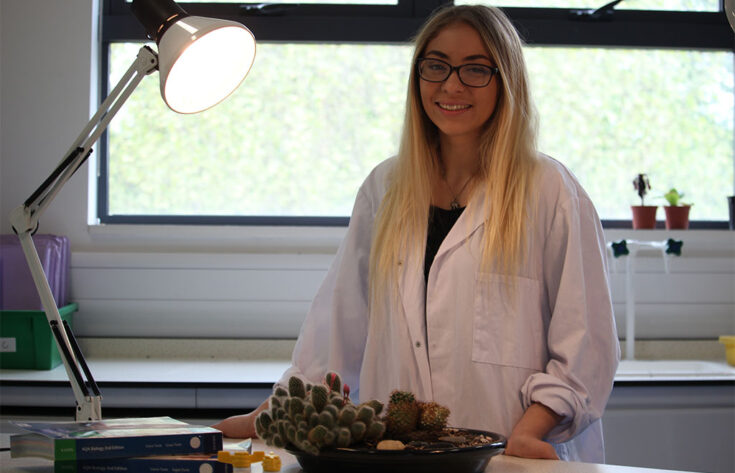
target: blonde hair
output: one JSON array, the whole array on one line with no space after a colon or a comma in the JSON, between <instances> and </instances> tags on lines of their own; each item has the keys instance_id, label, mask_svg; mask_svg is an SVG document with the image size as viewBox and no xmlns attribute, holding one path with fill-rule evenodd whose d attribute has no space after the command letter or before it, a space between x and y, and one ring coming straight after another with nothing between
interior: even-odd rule
<instances>
[{"instance_id":1,"label":"blonde hair","mask_svg":"<svg viewBox=\"0 0 735 473\"><path fill-rule=\"evenodd\" d=\"M439 131L424 112L421 100L416 63L428 44L444 28L457 22L464 22L477 30L500 73L492 79L499 81L496 109L482 132L480 148L480 166L474 192L483 192L488 213L485 217L481 264L485 270L493 269L503 274L516 274L524 256L528 211L527 204L537 157L536 145L537 119L531 99L521 40L509 20L499 9L483 6L456 6L439 9L427 22L416 38L409 83L405 116L397 162L389 178L387 191L381 203L375 223L370 258L370 298L373 303L384 295L388 287L396 288L398 268L407 252L422 261L421 249L425 247L426 231L431 201L431 182L440 170Z\"/></svg>"}]
</instances>

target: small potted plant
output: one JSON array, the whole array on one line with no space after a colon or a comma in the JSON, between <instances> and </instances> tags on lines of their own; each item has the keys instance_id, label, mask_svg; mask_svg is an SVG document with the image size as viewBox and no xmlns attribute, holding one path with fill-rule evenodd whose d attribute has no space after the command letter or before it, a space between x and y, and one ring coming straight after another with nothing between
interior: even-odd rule
<instances>
[{"instance_id":1,"label":"small potted plant","mask_svg":"<svg viewBox=\"0 0 735 473\"><path fill-rule=\"evenodd\" d=\"M681 198L685 195L679 192L674 188L672 188L662 196L667 201L668 205L664 207L666 218L666 229L688 229L689 223L689 215L691 204L681 202Z\"/></svg>"},{"instance_id":2,"label":"small potted plant","mask_svg":"<svg viewBox=\"0 0 735 473\"><path fill-rule=\"evenodd\" d=\"M641 206L632 205L631 207L633 218L633 229L651 229L655 228L657 206L645 205L644 200L645 196L651 188L649 180L646 174L638 174L633 181L633 185L641 201Z\"/></svg>"}]
</instances>

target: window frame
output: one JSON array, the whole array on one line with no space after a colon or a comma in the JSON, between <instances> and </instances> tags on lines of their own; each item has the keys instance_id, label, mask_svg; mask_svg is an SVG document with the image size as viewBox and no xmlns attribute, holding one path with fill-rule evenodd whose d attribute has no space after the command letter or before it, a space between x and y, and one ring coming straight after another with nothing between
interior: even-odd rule
<instances>
[{"instance_id":1,"label":"window frame","mask_svg":"<svg viewBox=\"0 0 735 473\"><path fill-rule=\"evenodd\" d=\"M580 9L502 7L527 44L552 46L696 49L735 52L735 36L725 16L723 0L719 0L719 12L615 10L610 20L602 21L584 21L571 14ZM321 4L287 5L283 10L269 13L245 9L255 4L176 2L191 15L211 16L244 23L260 41L297 42L400 43L409 41L433 10L449 2L441 0L398 0L397 5L343 5ZM350 217L291 216L133 215L110 215L108 207L108 148L106 132L100 140L100 166L97 185L97 219L103 224L223 225L260 226L314 226L335 227L347 225ZM104 98L108 94L109 49L112 42L143 42L147 40L143 28L131 13L124 0L102 0L102 17L100 57L100 95ZM690 229L728 229L728 221L691 220ZM631 228L631 220L603 220L604 228ZM664 222L659 221L656 228L664 228ZM602 0L589 4L606 3Z\"/></svg>"}]
</instances>

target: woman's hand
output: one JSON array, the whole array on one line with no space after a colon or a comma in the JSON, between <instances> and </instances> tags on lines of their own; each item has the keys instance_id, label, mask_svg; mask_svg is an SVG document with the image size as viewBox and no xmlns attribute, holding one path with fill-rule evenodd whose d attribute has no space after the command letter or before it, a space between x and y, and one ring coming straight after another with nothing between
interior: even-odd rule
<instances>
[{"instance_id":1,"label":"woman's hand","mask_svg":"<svg viewBox=\"0 0 735 473\"><path fill-rule=\"evenodd\" d=\"M255 422L255 417L252 412L248 414L233 416L227 418L211 426L221 431L226 438L253 438L257 437L254 424Z\"/></svg>"},{"instance_id":2,"label":"woman's hand","mask_svg":"<svg viewBox=\"0 0 735 473\"><path fill-rule=\"evenodd\" d=\"M268 401L266 400L256 409L248 414L232 416L225 419L211 426L221 431L226 438L257 438L257 434L255 430L255 420L259 413L268 407Z\"/></svg>"},{"instance_id":3,"label":"woman's hand","mask_svg":"<svg viewBox=\"0 0 735 473\"><path fill-rule=\"evenodd\" d=\"M525 412L512 431L507 441L505 453L507 455L529 458L559 460L558 456L552 445L542 439L549 431L561 421L561 417L542 404L533 403Z\"/></svg>"},{"instance_id":4,"label":"woman's hand","mask_svg":"<svg viewBox=\"0 0 735 473\"><path fill-rule=\"evenodd\" d=\"M507 455L527 458L542 459L550 459L557 460L559 459L553 446L547 442L529 435L519 434L511 434L504 452Z\"/></svg>"}]
</instances>

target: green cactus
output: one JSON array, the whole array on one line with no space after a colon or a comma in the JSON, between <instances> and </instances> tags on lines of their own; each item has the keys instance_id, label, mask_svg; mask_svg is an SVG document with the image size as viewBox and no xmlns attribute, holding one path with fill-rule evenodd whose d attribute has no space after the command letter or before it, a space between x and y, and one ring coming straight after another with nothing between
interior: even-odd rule
<instances>
[{"instance_id":1,"label":"green cactus","mask_svg":"<svg viewBox=\"0 0 735 473\"><path fill-rule=\"evenodd\" d=\"M376 416L376 413L372 407L365 404L361 404L357 413L357 417L356 415L357 420L364 423L364 424L368 424L373 417Z\"/></svg>"},{"instance_id":2,"label":"green cactus","mask_svg":"<svg viewBox=\"0 0 735 473\"><path fill-rule=\"evenodd\" d=\"M335 391L333 392L341 393L342 387L341 379L337 373L331 372L326 375L325 379L325 383L330 391Z\"/></svg>"},{"instance_id":3,"label":"green cactus","mask_svg":"<svg viewBox=\"0 0 735 473\"><path fill-rule=\"evenodd\" d=\"M440 430L446 427L448 417L450 413L449 409L435 402L419 403L420 413L418 423L418 428L421 430Z\"/></svg>"},{"instance_id":4,"label":"green cactus","mask_svg":"<svg viewBox=\"0 0 735 473\"><path fill-rule=\"evenodd\" d=\"M293 424L289 424L286 429L287 438L291 443L295 443L296 433L297 432L296 428Z\"/></svg>"},{"instance_id":5,"label":"green cactus","mask_svg":"<svg viewBox=\"0 0 735 473\"><path fill-rule=\"evenodd\" d=\"M267 429L271 424L272 422L272 418L268 412L264 411L259 414L259 415L257 419L261 422L263 429Z\"/></svg>"},{"instance_id":6,"label":"green cactus","mask_svg":"<svg viewBox=\"0 0 735 473\"><path fill-rule=\"evenodd\" d=\"M346 447L359 442L380 440L385 431L385 426L376 413L382 411L382 404L376 400L356 406L349 400L349 390L336 373L331 373L325 378L328 384L310 386L294 376L289 380L288 391L279 386L270 399L270 409L262 412L256 419L255 425L257 434L265 441L266 445L282 448L289 445L308 453L316 455L323 449L333 447Z\"/></svg>"},{"instance_id":7,"label":"green cactus","mask_svg":"<svg viewBox=\"0 0 735 473\"><path fill-rule=\"evenodd\" d=\"M340 409L346 405L346 403L344 399L338 396L334 396L330 398L330 404Z\"/></svg>"},{"instance_id":8,"label":"green cactus","mask_svg":"<svg viewBox=\"0 0 735 473\"><path fill-rule=\"evenodd\" d=\"M365 435L365 439L374 441L380 439L383 435L385 433L386 427L384 423L379 421L375 421L370 424L367 428Z\"/></svg>"},{"instance_id":9,"label":"green cactus","mask_svg":"<svg viewBox=\"0 0 735 473\"><path fill-rule=\"evenodd\" d=\"M309 426L309 427L313 428L314 426L318 425L319 421L319 414L318 414L315 412L311 414L311 415L308 422Z\"/></svg>"},{"instance_id":10,"label":"green cactus","mask_svg":"<svg viewBox=\"0 0 735 473\"><path fill-rule=\"evenodd\" d=\"M419 416L419 408L418 404L415 400L413 402L407 401L390 402L385 419L387 431L394 436L400 436L416 430Z\"/></svg>"},{"instance_id":11,"label":"green cactus","mask_svg":"<svg viewBox=\"0 0 735 473\"><path fill-rule=\"evenodd\" d=\"M408 391L394 390L390 395L389 404L395 403L406 402L412 403L416 401L414 394Z\"/></svg>"},{"instance_id":12,"label":"green cactus","mask_svg":"<svg viewBox=\"0 0 735 473\"><path fill-rule=\"evenodd\" d=\"M303 413L304 409L304 403L301 398L297 397L293 398L290 398L290 401L288 407L284 406L288 411L291 417L291 418L295 420L296 416Z\"/></svg>"},{"instance_id":13,"label":"green cactus","mask_svg":"<svg viewBox=\"0 0 735 473\"><path fill-rule=\"evenodd\" d=\"M343 408L340 413L338 419L338 424L341 426L348 426L354 423L357 416L357 412L355 408L348 405Z\"/></svg>"},{"instance_id":14,"label":"green cactus","mask_svg":"<svg viewBox=\"0 0 735 473\"><path fill-rule=\"evenodd\" d=\"M325 410L318 415L318 425L322 425L331 430L335 425L335 419L333 415L329 412Z\"/></svg>"},{"instance_id":15,"label":"green cactus","mask_svg":"<svg viewBox=\"0 0 735 473\"><path fill-rule=\"evenodd\" d=\"M366 424L360 421L355 421L357 422L352 423L350 427L350 431L353 439L357 442L361 442L365 435L367 428Z\"/></svg>"},{"instance_id":16,"label":"green cactus","mask_svg":"<svg viewBox=\"0 0 735 473\"><path fill-rule=\"evenodd\" d=\"M311 401L317 412L321 412L324 407L326 406L328 398L327 394L327 390L325 386L314 386L311 391Z\"/></svg>"},{"instance_id":17,"label":"green cactus","mask_svg":"<svg viewBox=\"0 0 735 473\"><path fill-rule=\"evenodd\" d=\"M391 435L400 436L416 430L419 417L419 405L413 393L406 391L395 390L391 393L387 411L385 416L386 428Z\"/></svg>"},{"instance_id":18,"label":"green cactus","mask_svg":"<svg viewBox=\"0 0 735 473\"><path fill-rule=\"evenodd\" d=\"M336 439L336 446L342 448L348 447L352 440L351 434L349 429L345 427L342 427L337 430Z\"/></svg>"},{"instance_id":19,"label":"green cactus","mask_svg":"<svg viewBox=\"0 0 735 473\"><path fill-rule=\"evenodd\" d=\"M267 445L273 446L277 448L283 448L285 447L285 443L282 438L279 434L277 434L272 437L271 442Z\"/></svg>"},{"instance_id":20,"label":"green cactus","mask_svg":"<svg viewBox=\"0 0 735 473\"><path fill-rule=\"evenodd\" d=\"M311 443L318 447L325 445L325 438L328 432L329 432L328 428L320 424L315 427L309 431L307 438Z\"/></svg>"},{"instance_id":21,"label":"green cactus","mask_svg":"<svg viewBox=\"0 0 735 473\"><path fill-rule=\"evenodd\" d=\"M306 397L306 391L304 383L301 379L293 375L289 380L288 390L290 396L303 399Z\"/></svg>"},{"instance_id":22,"label":"green cactus","mask_svg":"<svg viewBox=\"0 0 735 473\"><path fill-rule=\"evenodd\" d=\"M319 449L310 442L306 440L302 442L297 446L302 450L312 455L318 455L319 453Z\"/></svg>"},{"instance_id":23,"label":"green cactus","mask_svg":"<svg viewBox=\"0 0 735 473\"><path fill-rule=\"evenodd\" d=\"M340 412L340 408L339 408L333 404L329 404L324 407L324 408L322 412L327 412L336 420L338 417Z\"/></svg>"},{"instance_id":24,"label":"green cactus","mask_svg":"<svg viewBox=\"0 0 735 473\"><path fill-rule=\"evenodd\" d=\"M371 400L361 404L360 406L368 406L372 408L376 416L380 415L384 407L383 403L375 399L374 399L372 400Z\"/></svg>"}]
</instances>

